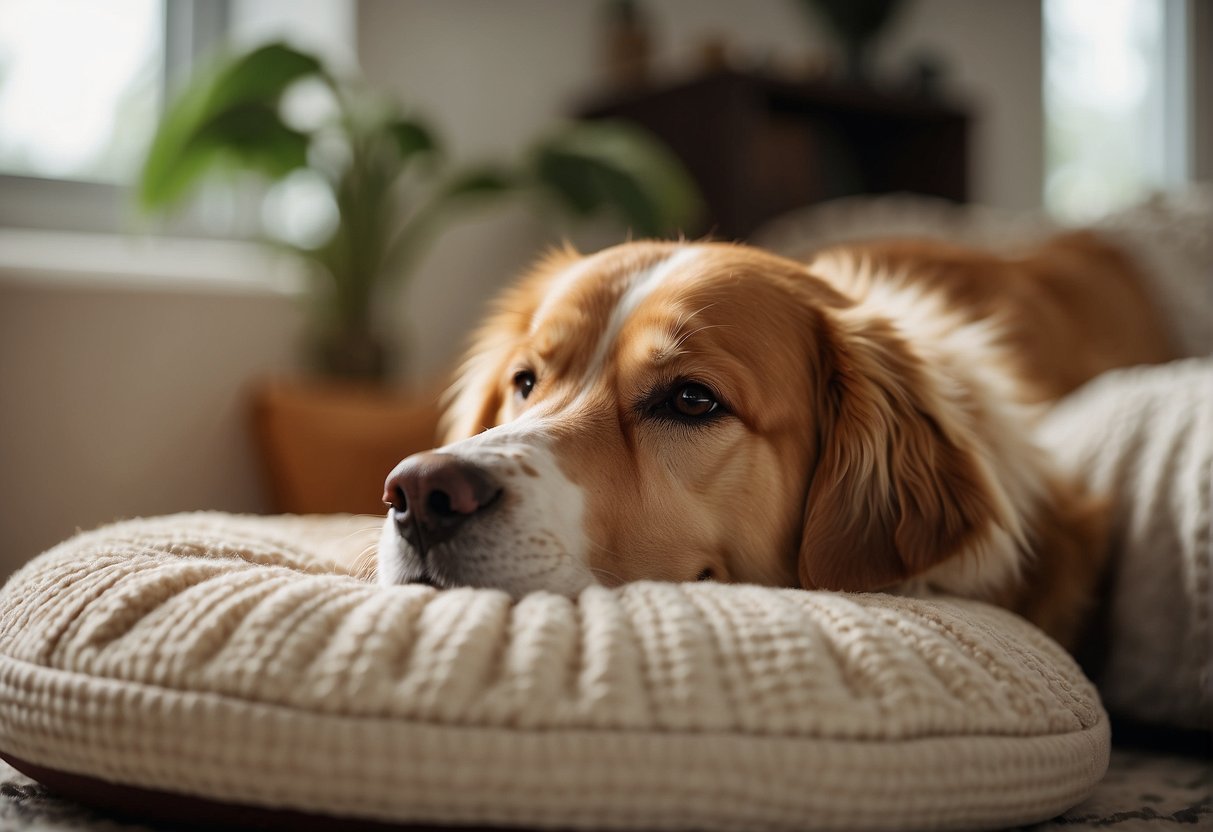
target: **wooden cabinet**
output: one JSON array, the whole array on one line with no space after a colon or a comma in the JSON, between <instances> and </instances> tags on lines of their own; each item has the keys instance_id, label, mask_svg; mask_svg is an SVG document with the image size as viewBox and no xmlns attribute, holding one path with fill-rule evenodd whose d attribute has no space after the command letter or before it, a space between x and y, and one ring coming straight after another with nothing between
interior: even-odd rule
<instances>
[{"instance_id":1,"label":"wooden cabinet","mask_svg":"<svg viewBox=\"0 0 1213 832\"><path fill-rule=\"evenodd\" d=\"M707 204L706 230L720 239L745 239L762 223L788 210L825 199L856 194L906 191L965 201L968 196L970 114L961 106L933 98L899 95L827 82L794 82L752 73L722 71L683 82L600 98L584 103L577 111L582 118L617 118L636 122L659 136L682 159L701 188Z\"/></svg>"}]
</instances>

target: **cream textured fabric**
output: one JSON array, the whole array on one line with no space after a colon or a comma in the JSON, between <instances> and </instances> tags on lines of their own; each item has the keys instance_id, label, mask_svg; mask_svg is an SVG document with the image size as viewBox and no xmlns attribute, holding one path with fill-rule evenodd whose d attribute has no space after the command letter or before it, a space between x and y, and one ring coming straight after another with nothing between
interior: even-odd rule
<instances>
[{"instance_id":1,"label":"cream textured fabric","mask_svg":"<svg viewBox=\"0 0 1213 832\"><path fill-rule=\"evenodd\" d=\"M380 820L602 829L992 828L1047 818L1082 800L1105 773L1109 749L1108 724L1095 691L1060 647L1008 612L979 604L701 584L634 584L618 590L589 589L576 601L539 593L515 603L498 591L373 586L333 571L375 537L364 519L241 518L203 513L129 522L78 536L24 567L0 593L0 750L42 766L128 784L238 803Z\"/></svg>"},{"instance_id":2,"label":"cream textured fabric","mask_svg":"<svg viewBox=\"0 0 1213 832\"><path fill-rule=\"evenodd\" d=\"M1107 373L1063 401L1044 419L1040 438L1066 469L1081 472L1093 490L1114 501L1108 608L1093 672L1109 711L1141 720L1207 730L1213 727L1213 389L1213 357Z\"/></svg>"}]
</instances>

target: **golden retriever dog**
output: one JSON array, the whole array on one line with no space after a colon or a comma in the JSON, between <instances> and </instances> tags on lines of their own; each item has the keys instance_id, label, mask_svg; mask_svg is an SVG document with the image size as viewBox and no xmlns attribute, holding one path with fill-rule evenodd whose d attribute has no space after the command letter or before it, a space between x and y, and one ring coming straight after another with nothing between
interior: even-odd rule
<instances>
[{"instance_id":1,"label":"golden retriever dog","mask_svg":"<svg viewBox=\"0 0 1213 832\"><path fill-rule=\"evenodd\" d=\"M1103 562L1102 508L1032 443L1033 417L1042 407L1106 369L1170 358L1167 339L1128 257L1092 234L1072 232L1012 259L929 241L890 241L828 249L805 264L733 243L635 242L583 257L570 249L552 253L503 298L478 334L450 395L441 448L405 459L389 474L383 498L390 507L378 550L377 575L382 583L426 582L438 586L498 587L517 597L537 589L572 595L593 584L612 586L635 580L743 582L810 589L944 593L988 600L1019 612L1064 643L1073 645Z\"/></svg>"}]
</instances>

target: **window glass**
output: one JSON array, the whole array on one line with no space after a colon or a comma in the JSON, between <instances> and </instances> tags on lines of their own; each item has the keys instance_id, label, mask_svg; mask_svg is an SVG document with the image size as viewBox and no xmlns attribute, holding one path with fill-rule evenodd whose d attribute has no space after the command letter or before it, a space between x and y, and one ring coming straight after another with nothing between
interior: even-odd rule
<instances>
[{"instance_id":1,"label":"window glass","mask_svg":"<svg viewBox=\"0 0 1213 832\"><path fill-rule=\"evenodd\" d=\"M161 0L0 0L0 174L69 179L120 184L131 182L137 171L161 109L164 68L164 8Z\"/></svg>"},{"instance_id":2,"label":"window glass","mask_svg":"<svg viewBox=\"0 0 1213 832\"><path fill-rule=\"evenodd\" d=\"M1166 70L1168 41L1165 16L1168 4L1160 0L1044 0L1044 95L1046 130L1046 167L1045 198L1048 209L1065 220L1082 221L1137 201L1153 189L1166 185L1172 169L1166 157L1169 133L1183 129L1175 121Z\"/></svg>"}]
</instances>

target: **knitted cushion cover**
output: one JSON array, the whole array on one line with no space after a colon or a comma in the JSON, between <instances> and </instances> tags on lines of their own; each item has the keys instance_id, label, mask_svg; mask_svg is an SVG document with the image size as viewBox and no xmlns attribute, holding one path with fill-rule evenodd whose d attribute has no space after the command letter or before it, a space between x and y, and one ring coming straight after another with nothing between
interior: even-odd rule
<instances>
[{"instance_id":1,"label":"knitted cushion cover","mask_svg":"<svg viewBox=\"0 0 1213 832\"><path fill-rule=\"evenodd\" d=\"M374 536L366 518L262 518L193 514L122 523L77 536L29 563L0 591L0 752L32 771L60 773L193 798L334 817L408 823L611 829L980 828L1023 823L1053 816L1083 799L1106 771L1109 727L1095 691L1063 649L1011 614L979 603L767 589L737 585L640 583L614 590L589 588L576 601L539 592L514 603L500 591L373 586L346 574L345 567Z\"/></svg>"},{"instance_id":2,"label":"knitted cushion cover","mask_svg":"<svg viewBox=\"0 0 1213 832\"><path fill-rule=\"evenodd\" d=\"M1111 499L1113 524L1106 604L1092 653L1086 661L1111 713L1141 721L1207 731L1213 728L1213 360L1212 356L1106 373L1060 403L1043 422L1040 439L1065 469L1081 472L1092 490Z\"/></svg>"}]
</instances>

